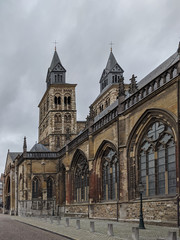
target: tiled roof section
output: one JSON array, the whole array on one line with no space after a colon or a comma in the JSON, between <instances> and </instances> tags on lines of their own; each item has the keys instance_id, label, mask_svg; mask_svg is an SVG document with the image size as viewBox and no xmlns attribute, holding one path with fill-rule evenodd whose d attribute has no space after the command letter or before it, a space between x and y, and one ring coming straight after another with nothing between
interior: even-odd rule
<instances>
[{"instance_id":1,"label":"tiled roof section","mask_svg":"<svg viewBox=\"0 0 180 240\"><path fill-rule=\"evenodd\" d=\"M178 52L175 52L175 53L160 65L145 77L139 82L138 83L138 87L139 89L143 87L152 80L159 76L161 74L176 63L177 62L180 60L180 56L179 56Z\"/></svg>"},{"instance_id":2,"label":"tiled roof section","mask_svg":"<svg viewBox=\"0 0 180 240\"><path fill-rule=\"evenodd\" d=\"M31 152L52 152L44 146L44 145L36 143L32 148L30 151Z\"/></svg>"},{"instance_id":3,"label":"tiled roof section","mask_svg":"<svg viewBox=\"0 0 180 240\"><path fill-rule=\"evenodd\" d=\"M56 67L59 62L61 66L62 65L58 55L56 50L54 53L54 54L51 64L49 70L51 70L51 71Z\"/></svg>"},{"instance_id":4,"label":"tiled roof section","mask_svg":"<svg viewBox=\"0 0 180 240\"><path fill-rule=\"evenodd\" d=\"M17 156L22 154L22 152L9 152L9 154L13 162L14 162Z\"/></svg>"}]
</instances>

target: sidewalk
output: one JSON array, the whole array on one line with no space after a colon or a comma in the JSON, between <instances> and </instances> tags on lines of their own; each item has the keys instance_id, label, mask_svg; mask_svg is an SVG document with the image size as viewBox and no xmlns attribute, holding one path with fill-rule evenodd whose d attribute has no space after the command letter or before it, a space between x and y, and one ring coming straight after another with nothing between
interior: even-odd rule
<instances>
[{"instance_id":1,"label":"sidewalk","mask_svg":"<svg viewBox=\"0 0 180 240\"><path fill-rule=\"evenodd\" d=\"M30 225L49 231L75 239L82 240L119 240L132 240L132 227L138 227L138 223L129 223L109 221L84 219L80 219L80 225L81 229L77 230L76 227L76 219L69 219L69 227L66 227L65 217L60 221L60 225L58 225L58 221L54 218L52 224L50 218L46 220L45 218L31 217L26 217L12 216L11 218ZM146 230L139 230L140 240L155 240L158 238L167 238L169 231L176 231L178 236L177 240L180 240L178 233L178 228L166 227L150 225L145 224ZM107 226L108 222L113 224L114 236L107 236ZM95 221L95 232L93 233L90 232L90 221Z\"/></svg>"}]
</instances>

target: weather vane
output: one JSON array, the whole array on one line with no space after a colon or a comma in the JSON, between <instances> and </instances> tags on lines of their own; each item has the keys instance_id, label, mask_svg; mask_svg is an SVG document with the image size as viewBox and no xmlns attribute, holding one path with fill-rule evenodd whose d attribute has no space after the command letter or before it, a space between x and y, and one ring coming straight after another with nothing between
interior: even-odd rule
<instances>
[{"instance_id":1,"label":"weather vane","mask_svg":"<svg viewBox=\"0 0 180 240\"><path fill-rule=\"evenodd\" d=\"M115 44L111 41L109 45L111 45L110 51L112 52L112 45L113 45Z\"/></svg>"},{"instance_id":2,"label":"weather vane","mask_svg":"<svg viewBox=\"0 0 180 240\"><path fill-rule=\"evenodd\" d=\"M58 43L55 39L55 42L53 42L55 45L55 52L56 50L56 44Z\"/></svg>"}]
</instances>

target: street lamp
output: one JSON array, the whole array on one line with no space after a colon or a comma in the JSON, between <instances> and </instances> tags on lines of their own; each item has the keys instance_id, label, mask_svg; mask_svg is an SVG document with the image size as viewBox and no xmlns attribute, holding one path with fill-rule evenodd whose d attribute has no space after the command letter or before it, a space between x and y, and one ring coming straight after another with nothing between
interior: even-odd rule
<instances>
[{"instance_id":1,"label":"street lamp","mask_svg":"<svg viewBox=\"0 0 180 240\"><path fill-rule=\"evenodd\" d=\"M145 229L143 217L142 201L142 194L144 191L144 184L143 186L142 182L140 182L139 185L140 200L140 209L139 224L139 229Z\"/></svg>"}]
</instances>

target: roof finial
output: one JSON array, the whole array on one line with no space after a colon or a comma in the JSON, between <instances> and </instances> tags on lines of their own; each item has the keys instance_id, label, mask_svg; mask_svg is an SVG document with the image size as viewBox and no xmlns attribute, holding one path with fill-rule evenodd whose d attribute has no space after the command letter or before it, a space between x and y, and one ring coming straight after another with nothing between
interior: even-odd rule
<instances>
[{"instance_id":1,"label":"roof finial","mask_svg":"<svg viewBox=\"0 0 180 240\"><path fill-rule=\"evenodd\" d=\"M114 45L114 43L112 43L112 40L109 45L111 45L110 52L112 52L112 45Z\"/></svg>"},{"instance_id":2,"label":"roof finial","mask_svg":"<svg viewBox=\"0 0 180 240\"><path fill-rule=\"evenodd\" d=\"M56 44L58 43L55 39L55 42L53 42L55 45L55 52L56 50Z\"/></svg>"}]
</instances>

